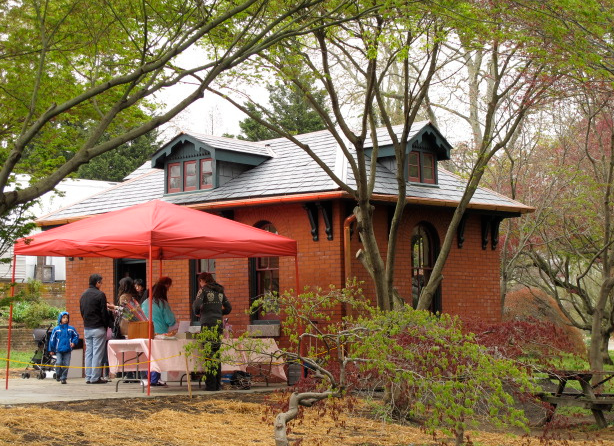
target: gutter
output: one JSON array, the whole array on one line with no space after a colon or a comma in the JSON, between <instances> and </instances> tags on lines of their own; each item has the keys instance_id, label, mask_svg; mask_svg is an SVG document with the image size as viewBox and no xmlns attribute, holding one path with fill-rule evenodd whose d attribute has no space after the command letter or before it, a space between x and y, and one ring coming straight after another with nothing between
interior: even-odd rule
<instances>
[{"instance_id":1,"label":"gutter","mask_svg":"<svg viewBox=\"0 0 614 446\"><path fill-rule=\"evenodd\" d=\"M236 200L214 201L206 203L190 204L183 206L198 210L217 210L236 207L248 207L287 203L298 203L308 201L328 200L337 198L354 199L350 194L344 191L327 192L287 195L279 196L242 199ZM497 205L485 203L470 203L466 209L494 211L520 215L534 212L535 208L518 203L514 206ZM421 205L454 208L458 205L458 201L428 198L408 197L406 203L412 205ZM93 214L46 220L38 219L34 222L38 227L61 225L80 220L98 214ZM373 194L371 200L377 202L397 203L397 196L379 194Z\"/></svg>"}]
</instances>

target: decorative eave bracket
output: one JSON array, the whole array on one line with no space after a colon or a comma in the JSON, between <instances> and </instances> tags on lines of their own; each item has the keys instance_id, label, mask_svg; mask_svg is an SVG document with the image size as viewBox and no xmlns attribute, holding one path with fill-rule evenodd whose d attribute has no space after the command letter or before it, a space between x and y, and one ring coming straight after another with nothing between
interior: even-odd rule
<instances>
[{"instance_id":1,"label":"decorative eave bracket","mask_svg":"<svg viewBox=\"0 0 614 446\"><path fill-rule=\"evenodd\" d=\"M313 241L319 241L319 225L318 210L321 212L325 226L325 231L327 235L327 240L333 240L332 211L332 202L313 202L311 203L304 203L303 206L307 214L311 229L311 233Z\"/></svg>"},{"instance_id":2,"label":"decorative eave bracket","mask_svg":"<svg viewBox=\"0 0 614 446\"><path fill-rule=\"evenodd\" d=\"M482 216L481 221L481 229L482 249L487 250L489 235L491 240L491 249L494 250L496 249L499 241L499 230L500 224L503 218L499 216Z\"/></svg>"}]
</instances>

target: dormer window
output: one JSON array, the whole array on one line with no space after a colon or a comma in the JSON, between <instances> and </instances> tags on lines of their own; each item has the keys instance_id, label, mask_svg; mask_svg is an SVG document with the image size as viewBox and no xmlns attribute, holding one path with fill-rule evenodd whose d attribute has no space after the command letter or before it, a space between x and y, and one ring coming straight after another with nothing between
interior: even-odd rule
<instances>
[{"instance_id":1,"label":"dormer window","mask_svg":"<svg viewBox=\"0 0 614 446\"><path fill-rule=\"evenodd\" d=\"M408 177L409 181L414 182L430 184L436 184L436 171L435 158L433 154L420 151L411 151L408 156Z\"/></svg>"},{"instance_id":2,"label":"dormer window","mask_svg":"<svg viewBox=\"0 0 614 446\"><path fill-rule=\"evenodd\" d=\"M181 190L181 167L180 163L169 163L168 166L168 193L178 192L182 191Z\"/></svg>"},{"instance_id":3,"label":"dormer window","mask_svg":"<svg viewBox=\"0 0 614 446\"><path fill-rule=\"evenodd\" d=\"M248 170L270 159L272 155L265 145L258 143L204 135L194 136L182 133L155 153L152 158L152 166L156 168L165 168L166 180L165 194L188 192L209 191L222 186Z\"/></svg>"},{"instance_id":4,"label":"dormer window","mask_svg":"<svg viewBox=\"0 0 614 446\"><path fill-rule=\"evenodd\" d=\"M410 130L405 148L405 162L403 174L407 181L414 184L437 185L438 179L437 162L450 159L451 146L433 125L427 122L415 123ZM392 172L397 174L397 159L396 150L387 129L378 129L377 136L378 140L377 161ZM372 156L373 148L368 145L370 141L365 141L365 152L367 156ZM399 133L404 129L401 125L393 128Z\"/></svg>"},{"instance_id":5,"label":"dormer window","mask_svg":"<svg viewBox=\"0 0 614 446\"><path fill-rule=\"evenodd\" d=\"M196 190L197 181L196 168L196 161L188 161L184 163L184 191Z\"/></svg>"},{"instance_id":6,"label":"dormer window","mask_svg":"<svg viewBox=\"0 0 614 446\"><path fill-rule=\"evenodd\" d=\"M201 159L201 174L200 189L209 189L213 187L213 170L212 166L213 166L211 158Z\"/></svg>"}]
</instances>

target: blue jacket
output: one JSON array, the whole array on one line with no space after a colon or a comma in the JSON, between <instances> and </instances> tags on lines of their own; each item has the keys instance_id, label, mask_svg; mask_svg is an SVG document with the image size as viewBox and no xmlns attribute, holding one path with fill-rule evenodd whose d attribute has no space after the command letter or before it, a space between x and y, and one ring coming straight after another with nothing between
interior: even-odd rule
<instances>
[{"instance_id":1,"label":"blue jacket","mask_svg":"<svg viewBox=\"0 0 614 446\"><path fill-rule=\"evenodd\" d=\"M58 325L53 330L50 337L48 350L51 352L68 352L72 351L71 343L76 345L80 337L79 336L75 328L68 324L62 324L61 320L64 315L69 316L69 313L64 311L59 314L58 319Z\"/></svg>"}]
</instances>

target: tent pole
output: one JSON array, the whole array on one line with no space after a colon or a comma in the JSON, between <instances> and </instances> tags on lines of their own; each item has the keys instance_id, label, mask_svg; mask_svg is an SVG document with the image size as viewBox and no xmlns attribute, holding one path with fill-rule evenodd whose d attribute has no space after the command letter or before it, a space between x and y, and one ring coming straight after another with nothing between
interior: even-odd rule
<instances>
[{"instance_id":1,"label":"tent pole","mask_svg":"<svg viewBox=\"0 0 614 446\"><path fill-rule=\"evenodd\" d=\"M11 298L9 310L8 334L7 347L7 354L6 375L5 390L8 390L9 371L10 363L11 344L12 328L13 302ZM14 297L15 290L16 264L16 255L14 252L13 254L12 275L10 297Z\"/></svg>"},{"instance_id":2,"label":"tent pole","mask_svg":"<svg viewBox=\"0 0 614 446\"><path fill-rule=\"evenodd\" d=\"M152 285L153 277L153 264L152 247L150 243L149 250L149 275L150 279L149 284L149 302L148 304L149 308L148 339L148 344L149 358L148 363L147 386L147 395L150 396L150 391L151 385L150 381L151 371L152 344L152 331L153 309L153 289Z\"/></svg>"}]
</instances>

